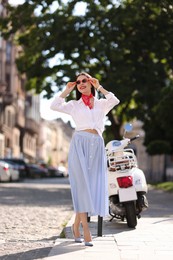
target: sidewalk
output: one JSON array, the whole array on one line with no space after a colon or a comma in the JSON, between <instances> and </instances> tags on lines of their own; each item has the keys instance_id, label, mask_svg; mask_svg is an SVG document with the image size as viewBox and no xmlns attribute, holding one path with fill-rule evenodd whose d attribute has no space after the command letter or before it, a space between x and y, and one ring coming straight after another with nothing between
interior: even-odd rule
<instances>
[{"instance_id":1,"label":"sidewalk","mask_svg":"<svg viewBox=\"0 0 173 260\"><path fill-rule=\"evenodd\" d=\"M141 219L139 219L136 229L131 229L127 227L127 223L122 221L114 220L110 223L110 217L103 219L103 228L102 237L97 237L97 217L91 217L89 224L93 239L93 247L85 247L84 244L75 243L72 237L71 226L74 221L74 215L64 229L66 239L58 238L48 257L43 259L50 260L67 260L71 259L80 260L120 260L164 260L172 260L173 258L173 194L155 190L151 190L149 196L150 205L149 209L143 212Z\"/></svg>"},{"instance_id":2,"label":"sidewalk","mask_svg":"<svg viewBox=\"0 0 173 260\"><path fill-rule=\"evenodd\" d=\"M98 259L100 260L104 259L105 260L106 258L119 260L120 259L118 247L117 247L114 236L110 231L110 235L107 233L109 233L108 229L108 225L105 226L106 222L108 224L108 220L105 222L105 218L103 221L103 236L101 237L97 237L97 222L98 218L96 217L91 217L89 224L92 235L93 241L93 247L87 247L82 243L75 243L73 237L72 238L71 225L73 224L74 220L74 215L69 222L64 230L65 234L65 239L58 238L56 241L54 246L50 253L48 258L45 259L48 260L67 260L71 259L80 260L86 259L84 260L94 260ZM106 227L106 231L107 235L104 235L105 229Z\"/></svg>"},{"instance_id":3,"label":"sidewalk","mask_svg":"<svg viewBox=\"0 0 173 260\"><path fill-rule=\"evenodd\" d=\"M144 260L148 259L157 260L173 260L173 218L167 219L169 218L141 218L138 222L138 226L134 229L129 229L125 223L121 222L117 223L117 221L110 222L109 219L104 219L103 224L103 237L97 237L97 217L91 218L90 227L93 237L93 247L86 247L81 243L75 243L72 237L71 230L71 226L74 220L73 216L64 230L66 238L64 239L58 238L56 241L54 246L46 260L67 260L71 259L80 260L103 260L107 259L114 260Z\"/></svg>"},{"instance_id":4,"label":"sidewalk","mask_svg":"<svg viewBox=\"0 0 173 260\"><path fill-rule=\"evenodd\" d=\"M74 220L74 216L67 225L64 231L65 231L66 238L64 239L58 238L56 241L54 246L46 260L67 260L71 259L80 260L124 260L164 260L173 260L173 218L142 218L138 221L138 225L135 229L131 229L127 228L126 223L118 222L117 224L114 219L112 223L108 219L104 219L103 224L103 237L97 237L97 217L91 218L90 227L93 237L93 247L86 247L81 243L75 243L72 237L71 230L71 226Z\"/></svg>"}]
</instances>

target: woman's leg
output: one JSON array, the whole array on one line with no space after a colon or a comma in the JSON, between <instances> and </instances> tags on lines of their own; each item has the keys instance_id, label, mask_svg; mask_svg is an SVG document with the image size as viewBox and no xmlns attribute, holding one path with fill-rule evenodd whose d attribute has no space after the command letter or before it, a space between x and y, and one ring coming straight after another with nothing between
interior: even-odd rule
<instances>
[{"instance_id":1,"label":"woman's leg","mask_svg":"<svg viewBox=\"0 0 173 260\"><path fill-rule=\"evenodd\" d=\"M92 241L91 233L90 232L88 223L87 218L87 213L79 213L80 219L80 220L82 223L83 230L84 234L84 238L85 242L89 242Z\"/></svg>"},{"instance_id":2,"label":"woman's leg","mask_svg":"<svg viewBox=\"0 0 173 260\"><path fill-rule=\"evenodd\" d=\"M81 221L80 218L80 213L76 213L74 224L73 228L74 226L74 231L75 237L80 237L81 235L80 234L80 230L79 229Z\"/></svg>"}]
</instances>

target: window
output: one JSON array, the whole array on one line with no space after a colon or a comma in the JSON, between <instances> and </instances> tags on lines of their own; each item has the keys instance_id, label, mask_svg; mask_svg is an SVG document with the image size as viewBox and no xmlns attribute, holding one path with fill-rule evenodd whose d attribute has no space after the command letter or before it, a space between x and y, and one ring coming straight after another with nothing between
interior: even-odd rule
<instances>
[{"instance_id":1,"label":"window","mask_svg":"<svg viewBox=\"0 0 173 260\"><path fill-rule=\"evenodd\" d=\"M4 145L3 140L0 139L0 157L3 157Z\"/></svg>"},{"instance_id":2,"label":"window","mask_svg":"<svg viewBox=\"0 0 173 260\"><path fill-rule=\"evenodd\" d=\"M14 114L9 110L8 109L5 113L5 123L8 127L12 128L14 125Z\"/></svg>"},{"instance_id":3,"label":"window","mask_svg":"<svg viewBox=\"0 0 173 260\"><path fill-rule=\"evenodd\" d=\"M10 111L7 111L7 124L10 128L11 124L11 115Z\"/></svg>"},{"instance_id":4,"label":"window","mask_svg":"<svg viewBox=\"0 0 173 260\"><path fill-rule=\"evenodd\" d=\"M2 40L1 31L0 34L0 49L2 49Z\"/></svg>"},{"instance_id":5,"label":"window","mask_svg":"<svg viewBox=\"0 0 173 260\"><path fill-rule=\"evenodd\" d=\"M10 148L10 139L8 138L6 138L6 147L9 148Z\"/></svg>"},{"instance_id":6,"label":"window","mask_svg":"<svg viewBox=\"0 0 173 260\"><path fill-rule=\"evenodd\" d=\"M19 146L19 137L17 133L15 136L15 145L18 146Z\"/></svg>"},{"instance_id":7,"label":"window","mask_svg":"<svg viewBox=\"0 0 173 260\"><path fill-rule=\"evenodd\" d=\"M6 79L7 91L10 91L11 87L10 80L11 82L11 78L9 73L6 73Z\"/></svg>"},{"instance_id":8,"label":"window","mask_svg":"<svg viewBox=\"0 0 173 260\"><path fill-rule=\"evenodd\" d=\"M0 4L0 16L2 16L3 10L3 6L4 5Z\"/></svg>"},{"instance_id":9,"label":"window","mask_svg":"<svg viewBox=\"0 0 173 260\"><path fill-rule=\"evenodd\" d=\"M6 60L9 64L11 61L11 56L12 48L12 44L9 42L7 42L6 47Z\"/></svg>"},{"instance_id":10,"label":"window","mask_svg":"<svg viewBox=\"0 0 173 260\"><path fill-rule=\"evenodd\" d=\"M2 61L0 59L0 82L2 82ZM0 85L0 87L1 87L1 86Z\"/></svg>"}]
</instances>

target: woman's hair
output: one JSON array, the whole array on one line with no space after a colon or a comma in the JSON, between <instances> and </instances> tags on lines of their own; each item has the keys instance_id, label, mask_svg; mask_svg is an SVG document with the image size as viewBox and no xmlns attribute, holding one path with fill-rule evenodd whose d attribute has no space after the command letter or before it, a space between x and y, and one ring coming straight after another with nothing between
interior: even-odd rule
<instances>
[{"instance_id":1,"label":"woman's hair","mask_svg":"<svg viewBox=\"0 0 173 260\"><path fill-rule=\"evenodd\" d=\"M91 78L91 77L88 73L84 72L79 73L76 77L76 81L77 80L79 76L83 75L87 77L87 78ZM77 88L76 89L76 100L79 100L80 99L82 94L79 92ZM94 97L95 95L95 89L93 85L91 88L91 92L93 95Z\"/></svg>"}]
</instances>

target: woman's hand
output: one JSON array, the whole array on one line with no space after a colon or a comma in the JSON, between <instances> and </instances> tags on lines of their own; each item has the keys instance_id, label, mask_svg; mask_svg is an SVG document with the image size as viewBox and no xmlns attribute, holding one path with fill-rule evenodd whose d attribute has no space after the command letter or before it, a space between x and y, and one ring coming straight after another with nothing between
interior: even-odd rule
<instances>
[{"instance_id":1,"label":"woman's hand","mask_svg":"<svg viewBox=\"0 0 173 260\"><path fill-rule=\"evenodd\" d=\"M70 93L75 87L76 86L76 82L68 82L66 86L66 90Z\"/></svg>"},{"instance_id":2,"label":"woman's hand","mask_svg":"<svg viewBox=\"0 0 173 260\"><path fill-rule=\"evenodd\" d=\"M76 82L68 82L65 89L61 94L60 97L65 98L67 97L74 88L76 86Z\"/></svg>"},{"instance_id":3,"label":"woman's hand","mask_svg":"<svg viewBox=\"0 0 173 260\"><path fill-rule=\"evenodd\" d=\"M89 78L89 82L93 85L96 90L100 92L104 95L107 95L109 93L105 88L104 90L103 86L100 85L99 81L95 78Z\"/></svg>"},{"instance_id":4,"label":"woman's hand","mask_svg":"<svg viewBox=\"0 0 173 260\"><path fill-rule=\"evenodd\" d=\"M93 85L96 90L100 85L99 81L95 78L89 78L89 82Z\"/></svg>"}]
</instances>

